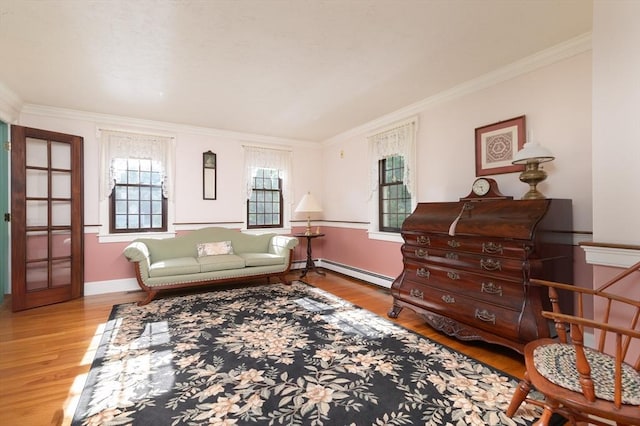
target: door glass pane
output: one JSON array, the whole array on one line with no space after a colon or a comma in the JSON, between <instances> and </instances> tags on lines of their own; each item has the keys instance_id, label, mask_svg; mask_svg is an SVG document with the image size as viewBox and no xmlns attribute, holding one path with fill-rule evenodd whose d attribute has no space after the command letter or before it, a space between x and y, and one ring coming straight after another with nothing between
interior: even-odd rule
<instances>
[{"instance_id":1,"label":"door glass pane","mask_svg":"<svg viewBox=\"0 0 640 426\"><path fill-rule=\"evenodd\" d=\"M47 201L28 200L26 203L26 223L28 227L39 226L48 226L48 220L47 215L48 205Z\"/></svg>"},{"instance_id":2,"label":"door glass pane","mask_svg":"<svg viewBox=\"0 0 640 426\"><path fill-rule=\"evenodd\" d=\"M71 172L52 172L51 176L52 182L52 198L71 198Z\"/></svg>"},{"instance_id":3,"label":"door glass pane","mask_svg":"<svg viewBox=\"0 0 640 426\"><path fill-rule=\"evenodd\" d=\"M64 286L65 285L70 285L71 281L71 260L70 259L66 260L55 260L51 262L52 272L52 287Z\"/></svg>"},{"instance_id":4,"label":"door glass pane","mask_svg":"<svg viewBox=\"0 0 640 426\"><path fill-rule=\"evenodd\" d=\"M26 232L26 261L41 260L48 258L48 245L47 232L38 231L36 232Z\"/></svg>"},{"instance_id":5,"label":"door glass pane","mask_svg":"<svg viewBox=\"0 0 640 426\"><path fill-rule=\"evenodd\" d=\"M71 148L70 144L66 143L58 142L52 142L51 147L51 167L55 169L62 169L71 170L70 160L71 162Z\"/></svg>"},{"instance_id":6,"label":"door glass pane","mask_svg":"<svg viewBox=\"0 0 640 426\"><path fill-rule=\"evenodd\" d=\"M48 197L48 175L46 170L42 170L26 169L26 197Z\"/></svg>"},{"instance_id":7,"label":"door glass pane","mask_svg":"<svg viewBox=\"0 0 640 426\"><path fill-rule=\"evenodd\" d=\"M52 231L52 257L58 258L61 257L67 257L71 256L71 231Z\"/></svg>"},{"instance_id":8,"label":"door glass pane","mask_svg":"<svg viewBox=\"0 0 640 426\"><path fill-rule=\"evenodd\" d=\"M38 290L42 290L48 288L48 262L36 262L32 263L26 263L26 288L27 292L32 291Z\"/></svg>"},{"instance_id":9,"label":"door glass pane","mask_svg":"<svg viewBox=\"0 0 640 426\"><path fill-rule=\"evenodd\" d=\"M71 201L52 201L52 226L71 226Z\"/></svg>"},{"instance_id":10,"label":"door glass pane","mask_svg":"<svg viewBox=\"0 0 640 426\"><path fill-rule=\"evenodd\" d=\"M48 167L48 163L47 142L46 140L31 138L26 138L26 167Z\"/></svg>"}]
</instances>

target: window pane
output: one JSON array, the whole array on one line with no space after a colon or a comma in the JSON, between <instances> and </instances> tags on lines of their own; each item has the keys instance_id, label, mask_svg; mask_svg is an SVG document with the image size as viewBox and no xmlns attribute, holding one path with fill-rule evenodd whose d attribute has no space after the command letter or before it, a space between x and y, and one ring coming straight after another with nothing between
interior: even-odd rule
<instances>
[{"instance_id":1,"label":"window pane","mask_svg":"<svg viewBox=\"0 0 640 426\"><path fill-rule=\"evenodd\" d=\"M149 202L140 202L140 213L143 214L150 214L151 212L151 203Z\"/></svg>"},{"instance_id":2,"label":"window pane","mask_svg":"<svg viewBox=\"0 0 640 426\"><path fill-rule=\"evenodd\" d=\"M125 201L118 201L115 203L116 207L116 214L122 214L126 213L127 209L127 202Z\"/></svg>"},{"instance_id":3,"label":"window pane","mask_svg":"<svg viewBox=\"0 0 640 426\"><path fill-rule=\"evenodd\" d=\"M115 227L118 229L126 229L127 227L127 216L125 215L116 215Z\"/></svg>"},{"instance_id":4,"label":"window pane","mask_svg":"<svg viewBox=\"0 0 640 426\"><path fill-rule=\"evenodd\" d=\"M150 200L151 198L151 189L148 187L141 187L139 188L140 194L140 200Z\"/></svg>"},{"instance_id":5,"label":"window pane","mask_svg":"<svg viewBox=\"0 0 640 426\"><path fill-rule=\"evenodd\" d=\"M130 200L138 200L139 198L139 187L135 186L133 187L129 186L131 187L128 187L127 198Z\"/></svg>"},{"instance_id":6,"label":"window pane","mask_svg":"<svg viewBox=\"0 0 640 426\"><path fill-rule=\"evenodd\" d=\"M139 216L135 215L128 215L128 227L131 228L140 228L139 223Z\"/></svg>"},{"instance_id":7,"label":"window pane","mask_svg":"<svg viewBox=\"0 0 640 426\"><path fill-rule=\"evenodd\" d=\"M140 178L140 184L149 185L151 184L151 173L149 172L140 172L139 176Z\"/></svg>"},{"instance_id":8,"label":"window pane","mask_svg":"<svg viewBox=\"0 0 640 426\"><path fill-rule=\"evenodd\" d=\"M117 200L126 200L127 198L127 188L123 186L116 186L115 191L115 195Z\"/></svg>"},{"instance_id":9,"label":"window pane","mask_svg":"<svg viewBox=\"0 0 640 426\"><path fill-rule=\"evenodd\" d=\"M151 226L151 216L149 215L141 215L140 218L140 227L143 228L150 228Z\"/></svg>"},{"instance_id":10,"label":"window pane","mask_svg":"<svg viewBox=\"0 0 640 426\"><path fill-rule=\"evenodd\" d=\"M127 174L128 178L128 183L131 184L138 184L139 182L139 173L140 172L136 171L129 170Z\"/></svg>"}]
</instances>

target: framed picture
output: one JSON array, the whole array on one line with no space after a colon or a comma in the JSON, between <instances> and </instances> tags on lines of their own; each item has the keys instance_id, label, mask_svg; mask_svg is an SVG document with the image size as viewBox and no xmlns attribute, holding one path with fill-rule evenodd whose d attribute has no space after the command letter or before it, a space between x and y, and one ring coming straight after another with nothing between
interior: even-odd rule
<instances>
[{"instance_id":1,"label":"framed picture","mask_svg":"<svg viewBox=\"0 0 640 426\"><path fill-rule=\"evenodd\" d=\"M216 186L217 182L216 181L217 159L216 154L210 151L208 151L203 153L203 199L208 200L216 200Z\"/></svg>"},{"instance_id":2,"label":"framed picture","mask_svg":"<svg viewBox=\"0 0 640 426\"><path fill-rule=\"evenodd\" d=\"M522 171L525 166L519 165L513 165L512 162L515 155L523 146L525 142L526 129L525 128L526 123L525 116L521 116L499 122L481 127L475 129L476 153L476 176L481 176Z\"/></svg>"}]
</instances>

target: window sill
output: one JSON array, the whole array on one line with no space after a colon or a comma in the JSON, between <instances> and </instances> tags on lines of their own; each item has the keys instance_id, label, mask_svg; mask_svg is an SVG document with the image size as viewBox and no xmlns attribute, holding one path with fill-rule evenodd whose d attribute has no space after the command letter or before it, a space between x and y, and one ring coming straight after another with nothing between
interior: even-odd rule
<instances>
[{"instance_id":1,"label":"window sill","mask_svg":"<svg viewBox=\"0 0 640 426\"><path fill-rule=\"evenodd\" d=\"M404 241L400 233L383 232L377 231L368 231L368 235L370 239L375 240L387 241L392 242L403 243Z\"/></svg>"},{"instance_id":2,"label":"window sill","mask_svg":"<svg viewBox=\"0 0 640 426\"><path fill-rule=\"evenodd\" d=\"M176 233L174 232L145 232L141 233L132 233L110 234L99 234L98 239L99 243L129 242L139 238L153 238L160 239L171 238L175 237Z\"/></svg>"},{"instance_id":3,"label":"window sill","mask_svg":"<svg viewBox=\"0 0 640 426\"><path fill-rule=\"evenodd\" d=\"M260 235L258 234L274 233L282 235L290 235L292 231L291 228L250 228L252 229L243 228L242 231L243 233Z\"/></svg>"}]
</instances>

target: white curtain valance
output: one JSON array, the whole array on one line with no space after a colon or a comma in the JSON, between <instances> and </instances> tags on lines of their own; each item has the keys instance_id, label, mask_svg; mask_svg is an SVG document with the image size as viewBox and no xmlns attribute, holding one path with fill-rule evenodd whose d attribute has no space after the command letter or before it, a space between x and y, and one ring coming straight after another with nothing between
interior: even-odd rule
<instances>
[{"instance_id":1,"label":"white curtain valance","mask_svg":"<svg viewBox=\"0 0 640 426\"><path fill-rule=\"evenodd\" d=\"M108 130L100 130L100 148L101 152L100 165L100 174L101 178L100 187L100 199L103 200L109 197L115 185L115 171L113 165L113 160L119 158L125 158L146 159L161 162L163 169L163 196L172 201L174 193L173 183L174 177L174 137L163 136Z\"/></svg>"},{"instance_id":2,"label":"white curtain valance","mask_svg":"<svg viewBox=\"0 0 640 426\"><path fill-rule=\"evenodd\" d=\"M415 170L415 145L416 121L412 120L368 137L370 163L370 181L371 185L370 198L377 191L379 175L378 172L378 164L380 160L394 156L402 156L404 160L404 167L403 182L410 194L415 197L416 193Z\"/></svg>"},{"instance_id":3,"label":"white curtain valance","mask_svg":"<svg viewBox=\"0 0 640 426\"><path fill-rule=\"evenodd\" d=\"M262 168L278 170L280 177L283 181L283 196L289 193L289 178L291 171L291 151L258 147L244 146L245 168L245 188L247 199L251 199L253 178L256 176L257 170Z\"/></svg>"}]
</instances>

